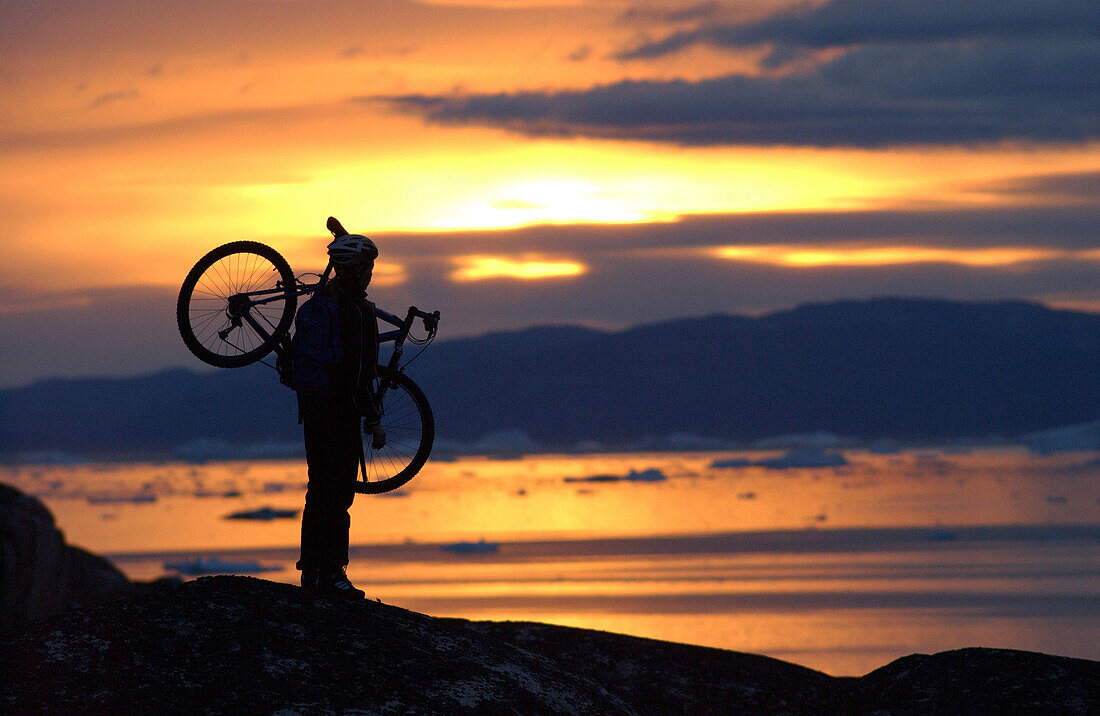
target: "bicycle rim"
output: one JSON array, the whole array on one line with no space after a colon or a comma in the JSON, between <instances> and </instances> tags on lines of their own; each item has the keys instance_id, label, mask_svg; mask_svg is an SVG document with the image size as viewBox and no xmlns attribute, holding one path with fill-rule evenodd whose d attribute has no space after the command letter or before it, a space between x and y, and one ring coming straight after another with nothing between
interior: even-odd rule
<instances>
[{"instance_id":1,"label":"bicycle rim","mask_svg":"<svg viewBox=\"0 0 1100 716\"><path fill-rule=\"evenodd\" d=\"M410 378L402 373L390 373L387 369L379 367L381 378L375 381L376 394L380 380L385 379L389 383L381 404L382 417L381 423L386 435L386 445L379 450L371 449L371 435L363 435L364 468L356 487L357 493L372 494L390 491L403 485L419 472L429 455L434 439L434 420L426 397Z\"/></svg>"},{"instance_id":2,"label":"bicycle rim","mask_svg":"<svg viewBox=\"0 0 1100 716\"><path fill-rule=\"evenodd\" d=\"M230 315L230 299L234 296L266 291L275 292L261 296L275 298L271 302L252 306L249 310L257 322L270 334L289 331L296 307L293 275L287 262L273 249L261 243L243 241L230 243L213 250L197 263L184 281L177 304L177 320L181 336L190 350L204 362L220 367L240 367L254 362L270 352L274 347L244 320Z\"/></svg>"}]
</instances>

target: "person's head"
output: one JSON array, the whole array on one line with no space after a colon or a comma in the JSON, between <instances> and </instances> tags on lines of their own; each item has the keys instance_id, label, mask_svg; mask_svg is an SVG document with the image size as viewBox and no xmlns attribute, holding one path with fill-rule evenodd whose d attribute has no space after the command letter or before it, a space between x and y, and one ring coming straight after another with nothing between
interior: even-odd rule
<instances>
[{"instance_id":1,"label":"person's head","mask_svg":"<svg viewBox=\"0 0 1100 716\"><path fill-rule=\"evenodd\" d=\"M341 284L351 290L365 289L371 280L374 262L379 252L373 241L363 235L348 234L336 239L328 245L328 252L334 266L337 277Z\"/></svg>"}]
</instances>

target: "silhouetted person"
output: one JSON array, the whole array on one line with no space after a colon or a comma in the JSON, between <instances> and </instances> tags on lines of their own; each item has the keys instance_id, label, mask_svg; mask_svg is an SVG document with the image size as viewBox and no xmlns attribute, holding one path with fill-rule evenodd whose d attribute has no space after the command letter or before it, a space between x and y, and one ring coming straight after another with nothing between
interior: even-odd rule
<instances>
[{"instance_id":1,"label":"silhouetted person","mask_svg":"<svg viewBox=\"0 0 1100 716\"><path fill-rule=\"evenodd\" d=\"M366 299L365 290L370 281L378 249L368 237L346 234L329 243L328 250L336 275L301 306L295 320L296 329L290 350L291 385L297 390L300 418L303 425L308 473L308 484L302 520L301 551L297 567L302 573L301 586L316 592L363 598L365 593L355 587L345 575L349 557L350 510L363 449L361 431L372 436L374 449L382 448L386 440L371 393L378 357L378 332L374 304Z\"/></svg>"}]
</instances>

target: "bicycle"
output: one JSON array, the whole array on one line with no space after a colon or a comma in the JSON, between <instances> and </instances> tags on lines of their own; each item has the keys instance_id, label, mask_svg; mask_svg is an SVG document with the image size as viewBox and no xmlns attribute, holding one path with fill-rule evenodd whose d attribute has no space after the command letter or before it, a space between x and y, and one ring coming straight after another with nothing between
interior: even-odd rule
<instances>
[{"instance_id":1,"label":"bicycle","mask_svg":"<svg viewBox=\"0 0 1100 716\"><path fill-rule=\"evenodd\" d=\"M299 296L309 296L324 286L334 269L331 259L323 273L295 275L288 263L274 248L255 241L235 241L215 248L199 260L184 279L177 302L177 324L184 343L193 354L207 364L224 368L243 367L261 361L272 352L282 359L288 350ZM386 436L386 444L379 450L372 449L370 435L364 435L360 477L356 484L357 493L374 494L391 491L407 483L426 463L434 441L434 417L424 393L403 371L435 339L440 315L438 311L428 313L410 305L405 319L376 308L377 317L397 329L378 334L380 343L392 341L394 345L388 361L378 366L378 375L372 387ZM338 220L330 216L325 227L337 238L347 234ZM412 358L401 364L405 341L422 346ZM411 334L416 319L422 320L427 336L418 338ZM316 283L302 281L303 276L318 276Z\"/></svg>"}]
</instances>

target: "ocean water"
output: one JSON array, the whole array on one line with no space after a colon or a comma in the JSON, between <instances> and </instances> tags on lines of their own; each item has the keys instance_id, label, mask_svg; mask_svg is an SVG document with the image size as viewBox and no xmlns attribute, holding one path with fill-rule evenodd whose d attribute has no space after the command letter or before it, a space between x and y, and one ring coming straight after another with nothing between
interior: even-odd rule
<instances>
[{"instance_id":1,"label":"ocean water","mask_svg":"<svg viewBox=\"0 0 1100 716\"><path fill-rule=\"evenodd\" d=\"M1100 660L1100 456L1096 453L1030 454L1020 448L968 450L925 449L883 454L854 450L826 453L746 452L485 456L432 461L405 489L382 496L358 496L353 509L351 579L381 601L438 616L550 622L765 654L839 675L860 675L903 655L972 646L1026 649ZM183 570L185 579L203 571L245 573L293 583L305 478L304 460L239 462L42 465L0 468L0 479L44 500L70 542L108 557L133 579L146 579Z\"/></svg>"}]
</instances>

